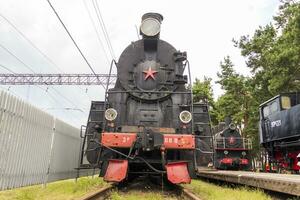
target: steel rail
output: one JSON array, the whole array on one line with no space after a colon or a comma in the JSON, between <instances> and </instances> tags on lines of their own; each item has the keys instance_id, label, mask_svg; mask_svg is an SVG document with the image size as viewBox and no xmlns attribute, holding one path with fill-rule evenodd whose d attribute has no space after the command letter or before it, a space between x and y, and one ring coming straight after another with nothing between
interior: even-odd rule
<instances>
[{"instance_id":1,"label":"steel rail","mask_svg":"<svg viewBox=\"0 0 300 200\"><path fill-rule=\"evenodd\" d=\"M190 191L182 186L179 186L180 191L181 189L181 194L184 198L185 196L185 199L196 200L203 200Z\"/></svg>"},{"instance_id":2,"label":"steel rail","mask_svg":"<svg viewBox=\"0 0 300 200\"><path fill-rule=\"evenodd\" d=\"M96 191L91 192L80 198L78 199L81 200L100 200L109 199L110 195L110 192L115 189L116 189L116 185L112 184L109 185L101 188ZM197 200L201 200L201 198L200 198L193 193L187 189L180 185L174 185L177 191L180 196L178 199L182 199ZM131 190L127 188L126 190L130 190L129 191Z\"/></svg>"},{"instance_id":3,"label":"steel rail","mask_svg":"<svg viewBox=\"0 0 300 200\"><path fill-rule=\"evenodd\" d=\"M106 186L101 188L96 191L94 191L92 192L87 194L79 199L80 200L100 200L107 199L109 197L110 193L115 187L115 186L111 184L111 185Z\"/></svg>"}]
</instances>

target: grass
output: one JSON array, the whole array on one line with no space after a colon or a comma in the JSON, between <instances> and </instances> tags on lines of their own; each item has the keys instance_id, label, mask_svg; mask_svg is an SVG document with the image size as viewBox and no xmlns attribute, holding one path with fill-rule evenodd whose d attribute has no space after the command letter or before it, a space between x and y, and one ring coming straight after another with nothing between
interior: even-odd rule
<instances>
[{"instance_id":1,"label":"grass","mask_svg":"<svg viewBox=\"0 0 300 200\"><path fill-rule=\"evenodd\" d=\"M0 200L68 200L75 199L84 195L88 192L100 187L102 187L106 184L101 178L95 177L84 177L77 179L77 182L73 179L66 180L50 183L45 187L38 185L20 188L11 190L1 191L0 194Z\"/></svg>"},{"instance_id":2,"label":"grass","mask_svg":"<svg viewBox=\"0 0 300 200\"><path fill-rule=\"evenodd\" d=\"M199 180L193 180L191 184L187 185L184 185L184 186L202 199L205 200L271 200L272 198L267 195L262 191L257 189L252 189L244 187L240 187L232 188L228 186L219 186L215 184L206 182Z\"/></svg>"},{"instance_id":3,"label":"grass","mask_svg":"<svg viewBox=\"0 0 300 200\"><path fill-rule=\"evenodd\" d=\"M67 200L76 199L97 188L105 186L106 184L101 178L95 177L84 177L78 179L76 183L74 179L59 181L47 184L46 189L42 185L38 185L9 190L0 192L0 200ZM271 198L260 190L241 187L232 188L228 186L219 186L212 183L208 183L200 180L193 180L191 184L184 186L202 199L205 200L271 200ZM115 200L171 200L176 199L173 195L166 196L159 192L155 192L142 190L135 190L128 193L118 192L116 191L112 192L110 199Z\"/></svg>"}]
</instances>

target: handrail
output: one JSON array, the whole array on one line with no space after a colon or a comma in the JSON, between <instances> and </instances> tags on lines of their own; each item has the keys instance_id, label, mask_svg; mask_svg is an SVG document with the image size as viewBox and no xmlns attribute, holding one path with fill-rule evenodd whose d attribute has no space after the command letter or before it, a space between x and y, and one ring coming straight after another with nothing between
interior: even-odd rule
<instances>
[{"instance_id":1,"label":"handrail","mask_svg":"<svg viewBox=\"0 0 300 200\"><path fill-rule=\"evenodd\" d=\"M252 140L250 138L238 137L216 137L218 138L214 138L214 144L216 148L225 148L229 145L226 144L228 144L232 145L236 144L240 141L242 148L247 149L252 149ZM235 139L233 140L236 141L231 144L230 143L228 140L229 138L232 139L230 138Z\"/></svg>"}]
</instances>

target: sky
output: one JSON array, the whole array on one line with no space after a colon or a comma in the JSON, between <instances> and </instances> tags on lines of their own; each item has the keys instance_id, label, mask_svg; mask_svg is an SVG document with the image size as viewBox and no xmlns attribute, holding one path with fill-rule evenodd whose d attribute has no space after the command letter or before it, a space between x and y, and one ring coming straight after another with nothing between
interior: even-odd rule
<instances>
[{"instance_id":1,"label":"sky","mask_svg":"<svg viewBox=\"0 0 300 200\"><path fill-rule=\"evenodd\" d=\"M233 46L232 39L237 39L244 35L252 35L259 26L263 26L271 22L279 6L279 0L188 0L184 1L174 0L154 0L150 1L140 0L98 0L99 6L116 59L131 42L138 39L136 27L140 25L142 15L147 12L158 12L164 16L161 27L160 37L173 45L176 49L187 52L192 72L192 81L196 78L202 79L206 76L213 79L213 87L215 99L223 93L219 86L214 82L218 80L216 75L220 68L220 63L227 54L232 58L236 71L247 76L250 73L239 50ZM13 72L21 73L91 73L91 72L54 14L46 0L28 0L24 1L18 0L0 0L0 65L4 66ZM104 90L99 86L5 86L0 86L0 90L4 90L67 122L77 127L86 123L91 100L104 100ZM81 49L97 73L108 73L110 60L113 58L105 41L104 35L98 22L93 5L93 0L50 0ZM40 53L11 26L3 17L11 22L37 47L45 54L47 58ZM9 73L7 69L0 66L0 73ZM4 48L13 53L19 60L8 53Z\"/></svg>"}]
</instances>

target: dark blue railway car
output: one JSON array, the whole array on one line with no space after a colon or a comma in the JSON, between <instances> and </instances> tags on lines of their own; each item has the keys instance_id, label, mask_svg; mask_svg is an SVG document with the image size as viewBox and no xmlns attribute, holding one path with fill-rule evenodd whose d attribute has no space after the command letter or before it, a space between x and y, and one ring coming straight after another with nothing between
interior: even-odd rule
<instances>
[{"instance_id":1,"label":"dark blue railway car","mask_svg":"<svg viewBox=\"0 0 300 200\"><path fill-rule=\"evenodd\" d=\"M267 152L267 156L268 166L273 166L273 169L279 170L282 169L292 170L294 172L299 172L300 168L298 164L297 156L300 157L300 93L293 92L291 93L284 93L276 96L271 99L260 105L260 142ZM272 167L267 167L268 170L272 170Z\"/></svg>"}]
</instances>

